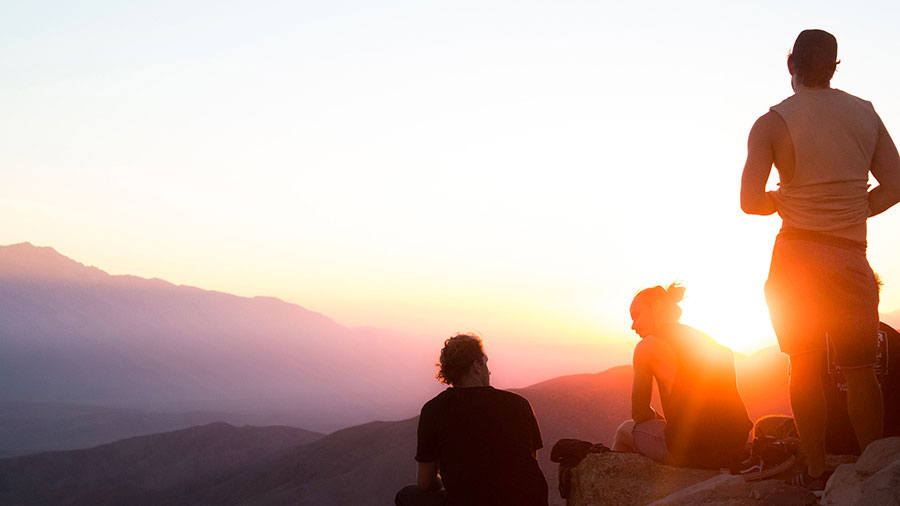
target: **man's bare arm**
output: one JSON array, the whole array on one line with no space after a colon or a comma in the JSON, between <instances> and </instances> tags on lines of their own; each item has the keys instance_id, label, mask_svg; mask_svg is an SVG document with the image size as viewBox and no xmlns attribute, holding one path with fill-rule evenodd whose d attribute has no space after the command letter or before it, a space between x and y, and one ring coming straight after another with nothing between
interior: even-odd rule
<instances>
[{"instance_id":1,"label":"man's bare arm","mask_svg":"<svg viewBox=\"0 0 900 506\"><path fill-rule=\"evenodd\" d=\"M776 212L775 202L765 190L774 161L773 130L779 126L774 124L783 120L774 113L770 111L758 119L751 129L748 140L748 155L742 174L740 200L742 209L746 214L765 215L770 215Z\"/></svg>"},{"instance_id":2,"label":"man's bare arm","mask_svg":"<svg viewBox=\"0 0 900 506\"><path fill-rule=\"evenodd\" d=\"M652 371L647 353L646 347L642 346L643 342L640 342L636 345L633 357L633 371L634 375L632 391L632 419L637 423L639 423L657 418L657 413L652 409L651 404L653 381Z\"/></svg>"},{"instance_id":3,"label":"man's bare arm","mask_svg":"<svg viewBox=\"0 0 900 506\"><path fill-rule=\"evenodd\" d=\"M880 184L868 192L869 211L869 216L874 216L883 212L900 201L900 155L883 122L880 127L870 172Z\"/></svg>"},{"instance_id":4,"label":"man's bare arm","mask_svg":"<svg viewBox=\"0 0 900 506\"><path fill-rule=\"evenodd\" d=\"M417 462L417 486L422 490L440 490L443 486L440 478L438 474L439 468L438 462L429 462L427 463Z\"/></svg>"}]
</instances>

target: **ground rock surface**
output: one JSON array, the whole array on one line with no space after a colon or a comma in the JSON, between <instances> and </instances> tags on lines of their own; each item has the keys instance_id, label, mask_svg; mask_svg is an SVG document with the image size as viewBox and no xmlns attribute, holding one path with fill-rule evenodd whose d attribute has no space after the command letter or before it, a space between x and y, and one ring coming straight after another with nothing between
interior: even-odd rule
<instances>
[{"instance_id":1,"label":"ground rock surface","mask_svg":"<svg viewBox=\"0 0 900 506\"><path fill-rule=\"evenodd\" d=\"M682 506L705 505L728 506L813 506L817 504L817 499L811 492L802 488L788 485L779 480L768 480L757 482L745 482L740 476L721 475L665 497L651 504L655 506Z\"/></svg>"},{"instance_id":2,"label":"ground rock surface","mask_svg":"<svg viewBox=\"0 0 900 506\"><path fill-rule=\"evenodd\" d=\"M831 506L900 506L900 437L889 437L872 443L854 464L845 464L838 466L828 482L821 504Z\"/></svg>"},{"instance_id":3,"label":"ground rock surface","mask_svg":"<svg viewBox=\"0 0 900 506\"><path fill-rule=\"evenodd\" d=\"M790 486L779 480L767 480L759 482L746 482L740 477L716 471L665 466L638 454L622 453L589 454L572 473L571 496L568 501L567 506L634 505L675 506L815 506L818 499L810 492L802 488Z\"/></svg>"},{"instance_id":4,"label":"ground rock surface","mask_svg":"<svg viewBox=\"0 0 900 506\"><path fill-rule=\"evenodd\" d=\"M567 506L634 505L646 505L680 490L719 475L717 471L681 468L663 465L641 455L632 453L605 453L603 454L589 454L572 473L571 496L567 501Z\"/></svg>"}]
</instances>

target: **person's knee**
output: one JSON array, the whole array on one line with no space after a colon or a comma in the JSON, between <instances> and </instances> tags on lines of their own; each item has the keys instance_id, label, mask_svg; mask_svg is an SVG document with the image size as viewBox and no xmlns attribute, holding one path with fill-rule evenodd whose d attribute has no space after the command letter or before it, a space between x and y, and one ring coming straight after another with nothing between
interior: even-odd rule
<instances>
[{"instance_id":1,"label":"person's knee","mask_svg":"<svg viewBox=\"0 0 900 506\"><path fill-rule=\"evenodd\" d=\"M841 368L847 383L848 396L861 396L864 398L872 398L872 400L881 400L881 387L873 366L864 366L866 367L848 368Z\"/></svg>"},{"instance_id":2,"label":"person's knee","mask_svg":"<svg viewBox=\"0 0 900 506\"><path fill-rule=\"evenodd\" d=\"M874 365L868 365L870 366L856 367L842 367L841 370L849 383L856 382L863 382L873 380L877 381L877 377L875 374Z\"/></svg>"},{"instance_id":3,"label":"person's knee","mask_svg":"<svg viewBox=\"0 0 900 506\"><path fill-rule=\"evenodd\" d=\"M633 451L633 442L632 431L636 422L630 419L625 421L617 428L614 436L612 449L615 451Z\"/></svg>"},{"instance_id":4,"label":"person's knee","mask_svg":"<svg viewBox=\"0 0 900 506\"><path fill-rule=\"evenodd\" d=\"M421 489L416 485L410 485L401 489L395 496L395 506L411 506L416 504L416 500L422 493Z\"/></svg>"},{"instance_id":5,"label":"person's knee","mask_svg":"<svg viewBox=\"0 0 900 506\"><path fill-rule=\"evenodd\" d=\"M616 429L616 434L626 434L630 435L635 425L634 420L628 419L618 426L617 431Z\"/></svg>"},{"instance_id":6,"label":"person's knee","mask_svg":"<svg viewBox=\"0 0 900 506\"><path fill-rule=\"evenodd\" d=\"M446 490L431 490L427 491L423 490L416 485L410 485L401 489L395 496L395 506L439 506L444 504L446 500Z\"/></svg>"}]
</instances>

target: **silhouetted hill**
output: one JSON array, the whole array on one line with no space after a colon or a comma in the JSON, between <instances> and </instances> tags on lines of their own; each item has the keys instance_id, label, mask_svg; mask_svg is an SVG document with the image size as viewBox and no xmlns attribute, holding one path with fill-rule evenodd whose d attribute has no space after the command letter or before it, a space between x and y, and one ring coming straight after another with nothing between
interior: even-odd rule
<instances>
[{"instance_id":1,"label":"silhouetted hill","mask_svg":"<svg viewBox=\"0 0 900 506\"><path fill-rule=\"evenodd\" d=\"M284 453L290 449L320 439L322 434L289 427L235 427L221 422L167 433L132 438L90 449L61 452L51 452L0 461L0 504L42 505L61 504L80 504L97 506L123 504L153 504L151 499L156 492L170 488L180 483L248 468Z\"/></svg>"},{"instance_id":2,"label":"silhouetted hill","mask_svg":"<svg viewBox=\"0 0 900 506\"><path fill-rule=\"evenodd\" d=\"M375 422L342 430L293 451L288 455L246 472L236 472L222 479L191 483L160 498L159 504L170 506L267 505L311 506L324 504L357 506L391 504L394 494L398 489L414 480L416 465L414 461L417 418L396 422Z\"/></svg>"},{"instance_id":3,"label":"silhouetted hill","mask_svg":"<svg viewBox=\"0 0 900 506\"><path fill-rule=\"evenodd\" d=\"M395 491L414 480L417 417L397 422L373 422L341 430L304 445L285 445L283 453L272 452L272 457L249 462L222 472L184 473L185 479L169 487L148 488L134 485L135 478L108 481L70 496L65 502L45 502L48 506L63 504L72 506L98 504L98 498L106 501L113 497L122 504L138 505L145 504L176 506L210 505L336 505L359 506L389 504ZM541 425L545 448L539 452L539 459L551 488L551 504L562 504L556 491L556 465L549 462L549 450L558 439L571 437L610 444L615 428L629 416L632 367L621 366L596 374L582 374L556 378L516 391L530 400ZM750 392L749 399L764 398L766 408L748 404L750 412L769 412L769 406L787 405L786 390L771 389L777 382L767 377L783 374L780 354L765 352L751 357L739 357L738 364L742 392ZM69 463L79 461L102 470L97 451L105 447L91 450L43 454L38 457ZM116 443L123 459L141 459L146 447ZM27 458L1 460L0 475L6 469L22 475L21 467ZM55 483L53 479L35 473L35 482ZM147 476L156 476L160 472L149 465L143 469ZM183 448L199 448L206 443L184 443ZM153 479L156 484L173 482ZM740 375L743 370L752 371L750 375ZM183 436L189 439L189 432L182 431Z\"/></svg>"},{"instance_id":4,"label":"silhouetted hill","mask_svg":"<svg viewBox=\"0 0 900 506\"><path fill-rule=\"evenodd\" d=\"M229 505L307 505L324 504L354 506L390 504L392 495L402 486L413 482L415 475L415 434L418 418L397 422L368 424L343 430L299 449L294 453L269 466L262 467L253 474L238 473L213 487L210 495L199 494L180 504ZM631 366L620 366L595 374L582 374L560 377L514 391L527 398L532 404L540 424L545 446L537 455L551 488L551 504L563 504L557 493L557 466L549 461L550 449L557 440L569 437L610 444L616 427L630 415ZM747 406L750 412L790 413L789 409L772 409L776 406L787 407L787 390L771 387L778 382L765 376L766 369L773 376L787 373L781 369L780 354L768 352L748 357L739 357L739 369L748 369L754 374L740 379L742 392L750 392L750 399L765 399L765 407ZM786 386L786 376L781 380Z\"/></svg>"},{"instance_id":5,"label":"silhouetted hill","mask_svg":"<svg viewBox=\"0 0 900 506\"><path fill-rule=\"evenodd\" d=\"M271 297L247 298L131 276L114 276L64 257L52 249L23 244L0 247L0 402L38 401L151 410L284 412L293 424L325 431L378 418L399 417L411 412L437 388L417 379L432 376L435 350L417 340L374 329L348 329L322 315ZM397 362L409 365L402 368L383 366ZM377 374L378 382L360 380Z\"/></svg>"},{"instance_id":6,"label":"silhouetted hill","mask_svg":"<svg viewBox=\"0 0 900 506\"><path fill-rule=\"evenodd\" d=\"M119 409L59 403L34 403L9 402L0 404L0 458L31 454L42 451L82 449L138 435L145 435L170 431L208 423L212 420L226 420L232 422L255 422L264 417L208 411L182 412L171 413L153 412L130 409Z\"/></svg>"},{"instance_id":7,"label":"silhouetted hill","mask_svg":"<svg viewBox=\"0 0 900 506\"><path fill-rule=\"evenodd\" d=\"M341 430L249 472L239 472L218 481L211 480L182 487L193 492L171 491L171 496L156 499L170 506L205 505L286 505L309 506L321 504L355 506L390 504L394 493L401 487L414 482L416 466L414 460L418 417L397 422L376 422ZM630 405L631 367L622 366L597 374L583 374L558 378L515 391L531 401L540 424L546 448L539 453L539 460L552 487L556 486L556 466L549 463L549 450L554 442L563 437L575 437L608 443L615 428L627 415Z\"/></svg>"}]
</instances>

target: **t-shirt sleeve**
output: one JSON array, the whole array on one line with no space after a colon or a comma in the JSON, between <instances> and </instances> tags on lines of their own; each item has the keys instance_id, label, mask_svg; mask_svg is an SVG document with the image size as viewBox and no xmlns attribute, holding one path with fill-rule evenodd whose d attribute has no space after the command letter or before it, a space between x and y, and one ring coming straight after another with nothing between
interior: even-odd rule
<instances>
[{"instance_id":1,"label":"t-shirt sleeve","mask_svg":"<svg viewBox=\"0 0 900 506\"><path fill-rule=\"evenodd\" d=\"M543 444L538 423L532 407L529 402L525 399L524 406L526 414L525 414L531 436L532 447L536 451L542 448Z\"/></svg>"},{"instance_id":2,"label":"t-shirt sleeve","mask_svg":"<svg viewBox=\"0 0 900 506\"><path fill-rule=\"evenodd\" d=\"M417 448L415 460L424 463L435 462L439 460L439 447L437 418L432 405L427 402L422 408L418 424L417 437Z\"/></svg>"}]
</instances>

